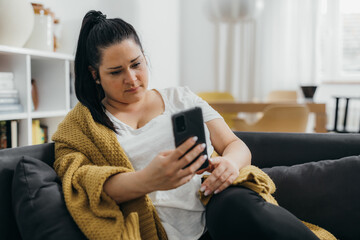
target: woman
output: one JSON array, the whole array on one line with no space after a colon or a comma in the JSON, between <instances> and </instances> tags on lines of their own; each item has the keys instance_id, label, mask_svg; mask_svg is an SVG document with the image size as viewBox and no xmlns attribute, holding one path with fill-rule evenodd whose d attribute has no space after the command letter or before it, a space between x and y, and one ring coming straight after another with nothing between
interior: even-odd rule
<instances>
[{"instance_id":1,"label":"woman","mask_svg":"<svg viewBox=\"0 0 360 240\"><path fill-rule=\"evenodd\" d=\"M180 87L158 90L148 90L148 66L139 38L132 26L120 19L107 19L101 12L89 11L84 18L79 38L75 60L75 83L76 95L80 102L68 115L60 125L53 137L56 149L56 160L54 166L63 183L63 190L68 209L79 226L88 238L101 239L212 239L310 239L318 239L308 228L286 210L266 202L256 193L246 188L236 187L229 187L239 175L239 170L251 164L251 154L246 145L233 134L219 114L187 88ZM175 149L170 119L172 114L198 105L203 111L207 141L186 153L196 142L196 138L191 138ZM206 143L209 157L214 149L221 156L210 159L209 168L197 172L198 168L206 161L207 155L196 158L203 150ZM214 194L208 205L205 221L205 208L199 199L198 189L206 196ZM201 177L205 170L211 174L201 184ZM189 167L183 168L193 161Z\"/></svg>"}]
</instances>

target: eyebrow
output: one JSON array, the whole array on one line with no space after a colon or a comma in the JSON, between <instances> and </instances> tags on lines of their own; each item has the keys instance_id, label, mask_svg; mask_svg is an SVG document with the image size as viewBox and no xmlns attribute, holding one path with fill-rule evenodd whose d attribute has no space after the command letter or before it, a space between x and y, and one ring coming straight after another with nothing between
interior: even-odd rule
<instances>
[{"instance_id":1,"label":"eyebrow","mask_svg":"<svg viewBox=\"0 0 360 240\"><path fill-rule=\"evenodd\" d=\"M115 66L117 67L112 67L106 69L110 69L109 70L122 68L122 66ZM136 61L141 55L138 56L130 61L130 63L132 63Z\"/></svg>"}]
</instances>

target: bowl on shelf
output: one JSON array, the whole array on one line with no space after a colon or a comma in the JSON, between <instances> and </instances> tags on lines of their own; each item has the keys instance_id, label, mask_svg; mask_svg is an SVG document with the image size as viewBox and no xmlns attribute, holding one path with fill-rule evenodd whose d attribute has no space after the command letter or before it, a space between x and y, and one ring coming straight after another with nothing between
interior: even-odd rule
<instances>
[{"instance_id":1,"label":"bowl on shelf","mask_svg":"<svg viewBox=\"0 0 360 240\"><path fill-rule=\"evenodd\" d=\"M318 86L312 85L309 85L305 86L301 86L302 91L305 98L306 99L312 100L316 91L317 87Z\"/></svg>"}]
</instances>

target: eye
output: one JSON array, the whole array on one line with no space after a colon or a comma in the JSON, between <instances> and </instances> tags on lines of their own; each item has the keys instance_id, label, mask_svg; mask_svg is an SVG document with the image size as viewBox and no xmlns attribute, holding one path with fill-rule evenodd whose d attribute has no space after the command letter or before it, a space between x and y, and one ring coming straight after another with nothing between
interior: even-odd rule
<instances>
[{"instance_id":1,"label":"eye","mask_svg":"<svg viewBox=\"0 0 360 240\"><path fill-rule=\"evenodd\" d=\"M134 68L137 68L141 63L140 62L137 62L131 66Z\"/></svg>"},{"instance_id":2,"label":"eye","mask_svg":"<svg viewBox=\"0 0 360 240\"><path fill-rule=\"evenodd\" d=\"M119 71L110 72L111 75L116 75L122 72L122 70L117 70Z\"/></svg>"}]
</instances>

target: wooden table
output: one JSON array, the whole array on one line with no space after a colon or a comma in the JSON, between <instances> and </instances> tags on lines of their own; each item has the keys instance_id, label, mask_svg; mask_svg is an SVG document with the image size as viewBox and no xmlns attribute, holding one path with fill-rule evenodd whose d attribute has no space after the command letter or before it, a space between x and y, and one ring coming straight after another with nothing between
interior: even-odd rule
<instances>
[{"instance_id":1,"label":"wooden table","mask_svg":"<svg viewBox=\"0 0 360 240\"><path fill-rule=\"evenodd\" d=\"M288 103L276 103L254 102L233 102L225 100L209 101L208 102L214 109L220 113L239 112L263 112L265 108L271 105L290 104ZM326 104L324 103L305 102L305 103L294 103L296 104L306 104L311 112L315 114L315 126L314 130L318 133L326 133L327 131L326 127L327 121L326 108Z\"/></svg>"}]
</instances>

